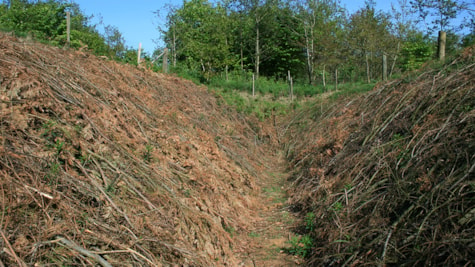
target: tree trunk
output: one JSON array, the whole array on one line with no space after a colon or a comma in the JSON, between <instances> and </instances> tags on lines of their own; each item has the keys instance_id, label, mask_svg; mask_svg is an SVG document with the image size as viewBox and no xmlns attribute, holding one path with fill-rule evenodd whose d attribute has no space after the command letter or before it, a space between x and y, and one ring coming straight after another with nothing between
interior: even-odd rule
<instances>
[{"instance_id":1,"label":"tree trunk","mask_svg":"<svg viewBox=\"0 0 475 267\"><path fill-rule=\"evenodd\" d=\"M398 56L400 48L400 42L398 42L397 45L397 49L394 57L393 62L391 66L391 69L389 73L389 77L391 78L395 67L395 65L397 61Z\"/></svg>"},{"instance_id":2,"label":"tree trunk","mask_svg":"<svg viewBox=\"0 0 475 267\"><path fill-rule=\"evenodd\" d=\"M176 67L177 58L176 45L176 34L175 27L173 27L173 33L172 50L172 55L173 67Z\"/></svg>"},{"instance_id":3,"label":"tree trunk","mask_svg":"<svg viewBox=\"0 0 475 267\"><path fill-rule=\"evenodd\" d=\"M305 29L305 39L306 45L307 65L307 71L309 83L309 85L312 85L313 83L313 75L314 71L313 64L313 40L312 36L309 36L309 34L308 29Z\"/></svg>"},{"instance_id":4,"label":"tree trunk","mask_svg":"<svg viewBox=\"0 0 475 267\"><path fill-rule=\"evenodd\" d=\"M257 22L256 27L256 43L255 47L256 51L255 57L255 68L256 80L259 76L260 56L260 38L259 25Z\"/></svg>"},{"instance_id":5,"label":"tree trunk","mask_svg":"<svg viewBox=\"0 0 475 267\"><path fill-rule=\"evenodd\" d=\"M387 58L386 54L383 54L382 59L382 79L383 81L387 81Z\"/></svg>"},{"instance_id":6,"label":"tree trunk","mask_svg":"<svg viewBox=\"0 0 475 267\"><path fill-rule=\"evenodd\" d=\"M445 60L445 56L446 38L446 32L444 31L439 31L438 42L438 56L440 61L444 61Z\"/></svg>"}]
</instances>

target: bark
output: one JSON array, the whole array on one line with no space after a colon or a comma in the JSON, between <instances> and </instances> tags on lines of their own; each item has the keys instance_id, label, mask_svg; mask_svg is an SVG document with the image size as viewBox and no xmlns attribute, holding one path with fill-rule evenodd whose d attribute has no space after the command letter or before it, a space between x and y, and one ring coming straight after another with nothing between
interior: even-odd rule
<instances>
[{"instance_id":1,"label":"bark","mask_svg":"<svg viewBox=\"0 0 475 267\"><path fill-rule=\"evenodd\" d=\"M440 61L444 61L445 59L445 55L446 37L446 32L442 31L439 31L438 44L438 56Z\"/></svg>"},{"instance_id":2,"label":"bark","mask_svg":"<svg viewBox=\"0 0 475 267\"><path fill-rule=\"evenodd\" d=\"M255 70L256 78L260 77L259 76L260 58L260 38L259 25L257 21L256 24L256 44L255 48L256 50L255 55L256 59L255 66Z\"/></svg>"}]
</instances>

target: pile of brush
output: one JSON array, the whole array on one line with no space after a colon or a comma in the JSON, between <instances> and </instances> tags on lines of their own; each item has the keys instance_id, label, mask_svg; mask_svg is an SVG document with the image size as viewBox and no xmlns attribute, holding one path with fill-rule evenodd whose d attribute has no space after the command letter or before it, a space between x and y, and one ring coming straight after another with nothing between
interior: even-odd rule
<instances>
[{"instance_id":1,"label":"pile of brush","mask_svg":"<svg viewBox=\"0 0 475 267\"><path fill-rule=\"evenodd\" d=\"M475 48L464 50L463 55L442 66L428 68L388 83L377 85L373 91L353 99L327 105L320 103L299 115L287 133L291 141L288 146L288 156L293 168L290 204L304 215L311 213L314 220L304 232L312 238L312 251L308 259L309 264L321 266L364 265L414 266L418 265L465 266L473 264L475 250Z\"/></svg>"}]
</instances>

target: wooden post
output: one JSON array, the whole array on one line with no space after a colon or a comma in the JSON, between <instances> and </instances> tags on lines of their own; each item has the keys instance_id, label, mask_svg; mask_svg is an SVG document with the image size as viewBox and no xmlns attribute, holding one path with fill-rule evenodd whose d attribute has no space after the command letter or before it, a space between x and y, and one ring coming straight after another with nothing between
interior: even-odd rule
<instances>
[{"instance_id":1,"label":"wooden post","mask_svg":"<svg viewBox=\"0 0 475 267\"><path fill-rule=\"evenodd\" d=\"M445 56L446 38L446 32L444 31L439 31L438 42L438 56L440 61L444 61L445 60Z\"/></svg>"},{"instance_id":2,"label":"wooden post","mask_svg":"<svg viewBox=\"0 0 475 267\"><path fill-rule=\"evenodd\" d=\"M142 46L140 42L139 44L138 52L137 61L137 65L139 66L140 65L141 53L141 46Z\"/></svg>"},{"instance_id":3,"label":"wooden post","mask_svg":"<svg viewBox=\"0 0 475 267\"><path fill-rule=\"evenodd\" d=\"M382 77L383 81L387 81L387 58L386 54L383 54L382 61Z\"/></svg>"},{"instance_id":4,"label":"wooden post","mask_svg":"<svg viewBox=\"0 0 475 267\"><path fill-rule=\"evenodd\" d=\"M338 68L336 68L335 71L335 91L339 90L338 89Z\"/></svg>"},{"instance_id":5,"label":"wooden post","mask_svg":"<svg viewBox=\"0 0 475 267\"><path fill-rule=\"evenodd\" d=\"M69 48L70 46L70 12L66 12L67 28L67 38L66 47Z\"/></svg>"},{"instance_id":6,"label":"wooden post","mask_svg":"<svg viewBox=\"0 0 475 267\"><path fill-rule=\"evenodd\" d=\"M290 70L288 70L288 77L290 89L290 92L291 102L293 102L293 83L291 75Z\"/></svg>"},{"instance_id":7,"label":"wooden post","mask_svg":"<svg viewBox=\"0 0 475 267\"><path fill-rule=\"evenodd\" d=\"M163 55L162 71L163 73L167 73L168 71L168 48L164 48Z\"/></svg>"},{"instance_id":8,"label":"wooden post","mask_svg":"<svg viewBox=\"0 0 475 267\"><path fill-rule=\"evenodd\" d=\"M326 85L326 80L325 71L326 73L325 69L325 65L324 63L322 73L322 78L323 86L325 89Z\"/></svg>"},{"instance_id":9,"label":"wooden post","mask_svg":"<svg viewBox=\"0 0 475 267\"><path fill-rule=\"evenodd\" d=\"M253 72L252 77L252 96L255 97L255 75Z\"/></svg>"}]
</instances>

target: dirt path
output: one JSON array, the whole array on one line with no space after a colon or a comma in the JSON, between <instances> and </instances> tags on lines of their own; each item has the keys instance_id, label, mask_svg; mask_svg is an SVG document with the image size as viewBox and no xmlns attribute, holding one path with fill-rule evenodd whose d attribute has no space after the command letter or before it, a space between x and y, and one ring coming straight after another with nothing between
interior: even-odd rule
<instances>
[{"instance_id":1,"label":"dirt path","mask_svg":"<svg viewBox=\"0 0 475 267\"><path fill-rule=\"evenodd\" d=\"M240 266L247 267L265 266L266 267L289 266L297 266L302 262L301 258L286 253L286 248L291 247L289 240L297 234L292 232L292 228L296 225L297 218L289 211L286 205L287 196L285 190L287 174L284 169L285 164L282 159L265 173L259 181L262 191L258 198L264 209L257 212L258 216L253 224L253 228L247 233L242 233L236 237L242 242L241 248L238 252L239 256L242 260Z\"/></svg>"}]
</instances>

